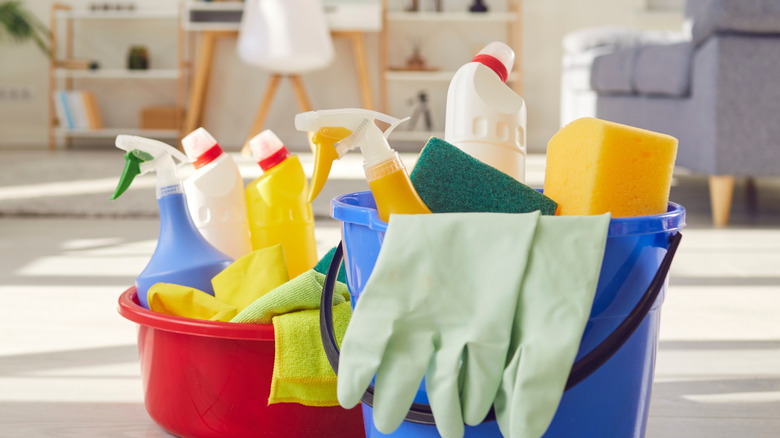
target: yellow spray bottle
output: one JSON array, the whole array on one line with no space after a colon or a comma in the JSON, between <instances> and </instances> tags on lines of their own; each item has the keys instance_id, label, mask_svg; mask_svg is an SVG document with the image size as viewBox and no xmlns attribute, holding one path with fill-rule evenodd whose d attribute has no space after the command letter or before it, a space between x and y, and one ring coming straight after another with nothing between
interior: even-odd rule
<instances>
[{"instance_id":1,"label":"yellow spray bottle","mask_svg":"<svg viewBox=\"0 0 780 438\"><path fill-rule=\"evenodd\" d=\"M363 155L366 178L376 202L379 218L388 222L390 214L422 214L431 212L419 197L398 154L390 148L386 138L394 128L404 121L374 111L348 108L344 109L314 111L298 114L295 119L296 130L316 133L311 139L315 146L315 165L309 199L313 201L326 181L333 161L343 156L346 152L359 146ZM376 121L389 125L384 131L377 126Z\"/></svg>"}]
</instances>

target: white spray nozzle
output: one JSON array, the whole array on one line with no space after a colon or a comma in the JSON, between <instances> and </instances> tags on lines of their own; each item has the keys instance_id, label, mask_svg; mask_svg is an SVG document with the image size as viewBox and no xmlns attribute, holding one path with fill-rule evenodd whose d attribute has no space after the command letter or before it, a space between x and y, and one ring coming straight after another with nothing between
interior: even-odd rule
<instances>
[{"instance_id":1,"label":"white spray nozzle","mask_svg":"<svg viewBox=\"0 0 780 438\"><path fill-rule=\"evenodd\" d=\"M363 144L363 137L374 129L368 129L370 125L374 126L385 140L387 139L394 129L409 118L400 119L375 111L356 108L341 109L310 111L296 115L295 122L296 129L300 131L315 132L324 127L342 127L353 131L351 135L336 144L336 149L340 158L347 152ZM381 128L376 125L377 121L388 126Z\"/></svg>"},{"instance_id":2,"label":"white spray nozzle","mask_svg":"<svg viewBox=\"0 0 780 438\"><path fill-rule=\"evenodd\" d=\"M156 171L158 175L157 185L158 193L158 197L161 196L161 189L170 186L174 186L179 184L180 180L177 174L177 167L190 163L190 158L178 150L163 142L143 137L128 135L118 135L115 142L116 147L127 152L141 151L151 156L151 160L143 161L140 165L140 174L144 174L151 171ZM174 162L174 158L179 161L179 166Z\"/></svg>"},{"instance_id":3,"label":"white spray nozzle","mask_svg":"<svg viewBox=\"0 0 780 438\"><path fill-rule=\"evenodd\" d=\"M363 120L375 121L379 121L389 126L382 129L386 139L396 127L408 119L400 119L378 112L370 110L355 108L312 111L297 114L295 118L295 126L298 131L314 132L323 127L343 127L354 131L360 124Z\"/></svg>"},{"instance_id":4,"label":"white spray nozzle","mask_svg":"<svg viewBox=\"0 0 780 438\"><path fill-rule=\"evenodd\" d=\"M190 163L193 160L177 149L161 141L133 135L118 135L115 142L117 148L130 152L134 150L140 150L149 154L156 158L163 156L164 154L168 154L179 161L179 166Z\"/></svg>"}]
</instances>

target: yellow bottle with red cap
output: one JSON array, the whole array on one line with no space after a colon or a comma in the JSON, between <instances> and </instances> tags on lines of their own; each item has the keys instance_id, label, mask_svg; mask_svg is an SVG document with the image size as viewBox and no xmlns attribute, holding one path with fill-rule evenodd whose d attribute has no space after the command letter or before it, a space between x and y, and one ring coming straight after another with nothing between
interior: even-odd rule
<instances>
[{"instance_id":1,"label":"yellow bottle with red cap","mask_svg":"<svg viewBox=\"0 0 780 438\"><path fill-rule=\"evenodd\" d=\"M290 153L278 137L271 130L265 130L250 140L250 147L255 158L263 171L262 175L247 185L246 194L251 240L253 250L279 244L283 247L289 275L291 279L314 267L318 260L314 230L314 219L311 204L307 201L308 191L308 183L302 166L298 157Z\"/></svg>"}]
</instances>

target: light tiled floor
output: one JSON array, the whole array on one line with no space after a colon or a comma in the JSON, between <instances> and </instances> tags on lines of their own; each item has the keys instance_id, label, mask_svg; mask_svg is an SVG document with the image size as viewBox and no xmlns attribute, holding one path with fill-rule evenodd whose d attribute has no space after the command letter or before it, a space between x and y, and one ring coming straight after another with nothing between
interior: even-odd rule
<instances>
[{"instance_id":1,"label":"light tiled floor","mask_svg":"<svg viewBox=\"0 0 780 438\"><path fill-rule=\"evenodd\" d=\"M0 216L0 437L170 437L151 421L144 409L134 325L118 315L115 300L147 262L155 243L158 222L153 219L75 219ZM670 285L662 313L661 336L647 437L653 438L736 437L780 437L780 223L776 201L780 191L773 182L759 182L757 205L740 185L735 198L734 226L724 230L711 229L706 206L706 184L682 174L671 197L689 208L689 225L671 272ZM317 232L321 248L329 248L340 238L334 222L320 219ZM544 160L533 156L529 165L529 181L540 183Z\"/></svg>"}]
</instances>

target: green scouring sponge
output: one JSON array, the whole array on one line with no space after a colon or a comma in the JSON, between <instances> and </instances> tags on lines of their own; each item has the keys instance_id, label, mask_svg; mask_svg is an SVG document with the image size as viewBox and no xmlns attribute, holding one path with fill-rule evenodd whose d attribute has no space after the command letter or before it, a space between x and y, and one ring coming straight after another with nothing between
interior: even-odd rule
<instances>
[{"instance_id":1,"label":"green scouring sponge","mask_svg":"<svg viewBox=\"0 0 780 438\"><path fill-rule=\"evenodd\" d=\"M545 215L554 215L557 207L556 202L504 173L474 158L442 139L432 137L423 149L410 177L414 187L422 200L433 213L458 212L486 212L525 213L538 210Z\"/></svg>"}]
</instances>

